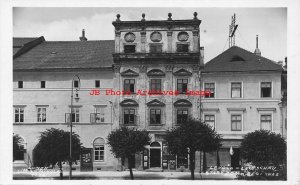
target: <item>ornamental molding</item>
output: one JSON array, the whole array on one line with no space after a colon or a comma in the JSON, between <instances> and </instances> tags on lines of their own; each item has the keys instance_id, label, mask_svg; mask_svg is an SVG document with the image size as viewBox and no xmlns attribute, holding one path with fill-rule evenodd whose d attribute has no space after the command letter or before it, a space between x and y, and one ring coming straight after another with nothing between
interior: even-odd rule
<instances>
[{"instance_id":1,"label":"ornamental molding","mask_svg":"<svg viewBox=\"0 0 300 185\"><path fill-rule=\"evenodd\" d=\"M147 106L165 106L165 103L162 102L156 99L153 100L147 103Z\"/></svg>"},{"instance_id":2,"label":"ornamental molding","mask_svg":"<svg viewBox=\"0 0 300 185\"><path fill-rule=\"evenodd\" d=\"M125 34L124 38L126 42L133 42L134 41L136 37L134 33L130 32L129 32Z\"/></svg>"},{"instance_id":3,"label":"ornamental molding","mask_svg":"<svg viewBox=\"0 0 300 185\"><path fill-rule=\"evenodd\" d=\"M276 112L276 108L274 107L270 107L272 108L257 108L258 113L260 111L271 111Z\"/></svg>"},{"instance_id":4,"label":"ornamental molding","mask_svg":"<svg viewBox=\"0 0 300 185\"><path fill-rule=\"evenodd\" d=\"M125 76L123 77L128 76L135 76L133 77L138 76L140 75L136 72L130 69L127 70L122 72L121 75L121 76Z\"/></svg>"},{"instance_id":5,"label":"ornamental molding","mask_svg":"<svg viewBox=\"0 0 300 185\"><path fill-rule=\"evenodd\" d=\"M178 101L174 102L174 106L177 107L188 107L192 106L192 103L189 101L185 99L179 99L181 100L176 100Z\"/></svg>"},{"instance_id":6,"label":"ornamental molding","mask_svg":"<svg viewBox=\"0 0 300 185\"><path fill-rule=\"evenodd\" d=\"M153 69L147 72L147 76L165 76L165 74L162 70L158 69Z\"/></svg>"},{"instance_id":7,"label":"ornamental molding","mask_svg":"<svg viewBox=\"0 0 300 185\"><path fill-rule=\"evenodd\" d=\"M187 41L189 38L189 36L187 32L181 31L183 32L179 32L177 37L178 41Z\"/></svg>"},{"instance_id":8,"label":"ornamental molding","mask_svg":"<svg viewBox=\"0 0 300 185\"><path fill-rule=\"evenodd\" d=\"M135 100L129 99L125 99L127 100L124 100L121 102L120 103L121 106L138 106L139 105Z\"/></svg>"},{"instance_id":9,"label":"ornamental molding","mask_svg":"<svg viewBox=\"0 0 300 185\"><path fill-rule=\"evenodd\" d=\"M228 112L233 111L239 111L246 112L246 108L227 108L227 110Z\"/></svg>"},{"instance_id":10,"label":"ornamental molding","mask_svg":"<svg viewBox=\"0 0 300 185\"><path fill-rule=\"evenodd\" d=\"M156 31L152 33L151 32L150 39L152 42L160 42L162 39L162 34L159 32Z\"/></svg>"},{"instance_id":11,"label":"ornamental molding","mask_svg":"<svg viewBox=\"0 0 300 185\"><path fill-rule=\"evenodd\" d=\"M191 76L192 74L192 73L184 69L181 69L173 73L173 75L178 76Z\"/></svg>"}]
</instances>

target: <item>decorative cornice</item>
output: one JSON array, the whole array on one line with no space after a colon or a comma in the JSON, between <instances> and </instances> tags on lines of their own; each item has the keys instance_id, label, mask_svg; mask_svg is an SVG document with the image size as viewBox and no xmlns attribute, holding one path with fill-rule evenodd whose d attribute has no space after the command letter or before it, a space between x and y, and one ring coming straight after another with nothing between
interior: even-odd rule
<instances>
[{"instance_id":1,"label":"decorative cornice","mask_svg":"<svg viewBox=\"0 0 300 185\"><path fill-rule=\"evenodd\" d=\"M175 76L191 76L192 74L192 73L184 69L181 69L173 73Z\"/></svg>"},{"instance_id":2,"label":"decorative cornice","mask_svg":"<svg viewBox=\"0 0 300 185\"><path fill-rule=\"evenodd\" d=\"M185 99L179 99L181 100L176 100L178 101L174 102L174 106L176 107L180 107L180 106L184 107L188 107L192 106L192 103L189 101Z\"/></svg>"},{"instance_id":3,"label":"decorative cornice","mask_svg":"<svg viewBox=\"0 0 300 185\"><path fill-rule=\"evenodd\" d=\"M257 111L271 111L275 112L276 110L276 108L274 107L270 108L257 108Z\"/></svg>"},{"instance_id":4,"label":"decorative cornice","mask_svg":"<svg viewBox=\"0 0 300 185\"><path fill-rule=\"evenodd\" d=\"M172 72L173 71L173 67L175 66L172 65L166 65L165 69L167 73L168 72Z\"/></svg>"},{"instance_id":5,"label":"decorative cornice","mask_svg":"<svg viewBox=\"0 0 300 185\"><path fill-rule=\"evenodd\" d=\"M146 73L147 71L147 66L145 65L141 65L139 66L138 66L140 74L141 73Z\"/></svg>"},{"instance_id":6,"label":"decorative cornice","mask_svg":"<svg viewBox=\"0 0 300 185\"><path fill-rule=\"evenodd\" d=\"M147 72L147 76L165 76L165 74L162 70L158 69L153 69Z\"/></svg>"},{"instance_id":7,"label":"decorative cornice","mask_svg":"<svg viewBox=\"0 0 300 185\"><path fill-rule=\"evenodd\" d=\"M220 111L219 108L202 108L202 111L208 111L206 112L210 111L215 112L219 112Z\"/></svg>"},{"instance_id":8,"label":"decorative cornice","mask_svg":"<svg viewBox=\"0 0 300 185\"><path fill-rule=\"evenodd\" d=\"M122 72L121 75L122 76L138 76L140 75L136 72L130 69L127 70Z\"/></svg>"},{"instance_id":9,"label":"decorative cornice","mask_svg":"<svg viewBox=\"0 0 300 185\"><path fill-rule=\"evenodd\" d=\"M120 104L122 106L134 106L135 107L139 105L135 100L129 99L125 99L127 100L123 100Z\"/></svg>"},{"instance_id":10,"label":"decorative cornice","mask_svg":"<svg viewBox=\"0 0 300 185\"><path fill-rule=\"evenodd\" d=\"M116 73L120 73L120 70L121 66L119 65L114 64L113 67L113 71Z\"/></svg>"},{"instance_id":11,"label":"decorative cornice","mask_svg":"<svg viewBox=\"0 0 300 185\"><path fill-rule=\"evenodd\" d=\"M227 110L228 112L233 111L241 111L245 112L246 110L246 108L227 108Z\"/></svg>"},{"instance_id":12,"label":"decorative cornice","mask_svg":"<svg viewBox=\"0 0 300 185\"><path fill-rule=\"evenodd\" d=\"M165 106L165 103L162 102L156 99L153 100L147 103L147 106Z\"/></svg>"}]
</instances>

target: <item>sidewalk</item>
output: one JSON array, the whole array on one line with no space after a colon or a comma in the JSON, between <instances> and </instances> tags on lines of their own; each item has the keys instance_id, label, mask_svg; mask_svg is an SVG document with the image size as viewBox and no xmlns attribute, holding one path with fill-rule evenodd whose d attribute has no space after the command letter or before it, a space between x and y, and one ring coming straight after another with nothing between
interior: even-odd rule
<instances>
[{"instance_id":1,"label":"sidewalk","mask_svg":"<svg viewBox=\"0 0 300 185\"><path fill-rule=\"evenodd\" d=\"M93 171L91 172L72 172L72 179L75 180L130 180L130 171ZM190 180L190 172L152 172L138 171L134 171L133 173L135 181L136 180ZM13 173L13 180L35 180L37 179L42 180L59 180L59 171L53 172L35 172L19 171ZM235 179L236 175L232 173L224 174L212 174L195 172L195 180L231 180ZM68 170L63 172L64 180L68 180L69 176Z\"/></svg>"}]
</instances>

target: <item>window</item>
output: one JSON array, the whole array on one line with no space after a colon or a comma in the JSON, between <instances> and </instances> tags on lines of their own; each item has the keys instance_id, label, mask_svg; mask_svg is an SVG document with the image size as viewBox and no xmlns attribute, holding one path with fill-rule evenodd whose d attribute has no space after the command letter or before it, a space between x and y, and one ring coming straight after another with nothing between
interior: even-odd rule
<instances>
[{"instance_id":1,"label":"window","mask_svg":"<svg viewBox=\"0 0 300 185\"><path fill-rule=\"evenodd\" d=\"M78 88L79 86L79 81L78 80L74 80L74 85L73 83L74 87L74 88Z\"/></svg>"},{"instance_id":2,"label":"window","mask_svg":"<svg viewBox=\"0 0 300 185\"><path fill-rule=\"evenodd\" d=\"M46 108L44 107L38 107L37 110L37 122L46 122Z\"/></svg>"},{"instance_id":3,"label":"window","mask_svg":"<svg viewBox=\"0 0 300 185\"><path fill-rule=\"evenodd\" d=\"M150 109L150 124L161 124L161 110L159 109Z\"/></svg>"},{"instance_id":4,"label":"window","mask_svg":"<svg viewBox=\"0 0 300 185\"><path fill-rule=\"evenodd\" d=\"M125 79L124 82L124 91L127 92L134 93L135 91L135 80L133 79Z\"/></svg>"},{"instance_id":5,"label":"window","mask_svg":"<svg viewBox=\"0 0 300 185\"><path fill-rule=\"evenodd\" d=\"M241 126L242 124L241 115L239 114L237 115L231 115L231 130L234 131L240 131L242 130Z\"/></svg>"},{"instance_id":6,"label":"window","mask_svg":"<svg viewBox=\"0 0 300 185\"><path fill-rule=\"evenodd\" d=\"M185 94L187 91L188 83L188 79L177 79L177 89L178 93L183 94Z\"/></svg>"},{"instance_id":7,"label":"window","mask_svg":"<svg viewBox=\"0 0 300 185\"><path fill-rule=\"evenodd\" d=\"M177 110L177 124L183 124L187 121L188 117L188 110L187 109L183 109L181 110Z\"/></svg>"},{"instance_id":8,"label":"window","mask_svg":"<svg viewBox=\"0 0 300 185\"><path fill-rule=\"evenodd\" d=\"M14 109L14 113L15 123L25 122L24 121L24 108L20 107L15 107Z\"/></svg>"},{"instance_id":9,"label":"window","mask_svg":"<svg viewBox=\"0 0 300 185\"><path fill-rule=\"evenodd\" d=\"M160 94L161 92L161 79L151 79L150 86L150 90L151 94Z\"/></svg>"},{"instance_id":10,"label":"window","mask_svg":"<svg viewBox=\"0 0 300 185\"><path fill-rule=\"evenodd\" d=\"M23 88L23 81L18 81L18 88Z\"/></svg>"},{"instance_id":11,"label":"window","mask_svg":"<svg viewBox=\"0 0 300 185\"><path fill-rule=\"evenodd\" d=\"M99 137L100 138L96 138L94 141L93 145L94 147L93 146L94 152L94 161L101 162L105 161L104 160L104 153L105 145L104 147L105 142L103 138Z\"/></svg>"},{"instance_id":12,"label":"window","mask_svg":"<svg viewBox=\"0 0 300 185\"><path fill-rule=\"evenodd\" d=\"M105 112L105 106L95 106L95 113L91 114L91 123L104 123L105 121L105 115L104 110Z\"/></svg>"},{"instance_id":13,"label":"window","mask_svg":"<svg viewBox=\"0 0 300 185\"><path fill-rule=\"evenodd\" d=\"M80 120L80 113L79 115L80 108L76 108L74 107L72 111L72 122L79 122ZM66 123L70 123L71 119L70 121L70 113L66 113L66 121L65 119Z\"/></svg>"},{"instance_id":14,"label":"window","mask_svg":"<svg viewBox=\"0 0 300 185\"><path fill-rule=\"evenodd\" d=\"M160 44L151 44L149 45L150 49L150 53L162 53L162 45Z\"/></svg>"},{"instance_id":15,"label":"window","mask_svg":"<svg viewBox=\"0 0 300 185\"><path fill-rule=\"evenodd\" d=\"M46 84L46 82L45 81L41 81L41 88L45 88Z\"/></svg>"},{"instance_id":16,"label":"window","mask_svg":"<svg viewBox=\"0 0 300 185\"><path fill-rule=\"evenodd\" d=\"M266 115L261 115L261 129L270 130L272 129L272 118L270 114L264 114Z\"/></svg>"},{"instance_id":17,"label":"window","mask_svg":"<svg viewBox=\"0 0 300 185\"><path fill-rule=\"evenodd\" d=\"M125 109L124 112L124 124L135 124L135 109Z\"/></svg>"},{"instance_id":18,"label":"window","mask_svg":"<svg viewBox=\"0 0 300 185\"><path fill-rule=\"evenodd\" d=\"M234 98L241 98L241 82L235 82L231 83L231 97Z\"/></svg>"},{"instance_id":19,"label":"window","mask_svg":"<svg viewBox=\"0 0 300 185\"><path fill-rule=\"evenodd\" d=\"M124 45L124 53L135 53L136 50L136 46L134 45Z\"/></svg>"},{"instance_id":20,"label":"window","mask_svg":"<svg viewBox=\"0 0 300 185\"><path fill-rule=\"evenodd\" d=\"M212 127L213 128L215 128L215 115L205 115L205 123L206 123Z\"/></svg>"},{"instance_id":21,"label":"window","mask_svg":"<svg viewBox=\"0 0 300 185\"><path fill-rule=\"evenodd\" d=\"M261 97L271 97L271 91L272 87L271 82L262 82L261 85Z\"/></svg>"},{"instance_id":22,"label":"window","mask_svg":"<svg viewBox=\"0 0 300 185\"><path fill-rule=\"evenodd\" d=\"M187 44L177 44L177 52L189 52L189 45Z\"/></svg>"},{"instance_id":23,"label":"window","mask_svg":"<svg viewBox=\"0 0 300 185\"><path fill-rule=\"evenodd\" d=\"M204 87L205 93L205 99L206 98L214 98L215 96L214 97L215 93L215 83L205 83ZM206 92L210 92L208 93L206 93Z\"/></svg>"},{"instance_id":24,"label":"window","mask_svg":"<svg viewBox=\"0 0 300 185\"><path fill-rule=\"evenodd\" d=\"M95 80L95 88L100 88L100 80Z\"/></svg>"}]
</instances>

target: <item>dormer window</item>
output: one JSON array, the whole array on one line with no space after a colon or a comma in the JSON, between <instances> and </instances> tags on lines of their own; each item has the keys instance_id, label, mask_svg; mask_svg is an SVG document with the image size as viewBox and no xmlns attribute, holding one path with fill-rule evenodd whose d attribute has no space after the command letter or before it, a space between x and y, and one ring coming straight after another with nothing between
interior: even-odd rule
<instances>
[{"instance_id":1,"label":"dormer window","mask_svg":"<svg viewBox=\"0 0 300 185\"><path fill-rule=\"evenodd\" d=\"M136 51L136 45L124 45L124 53L135 53Z\"/></svg>"}]
</instances>

